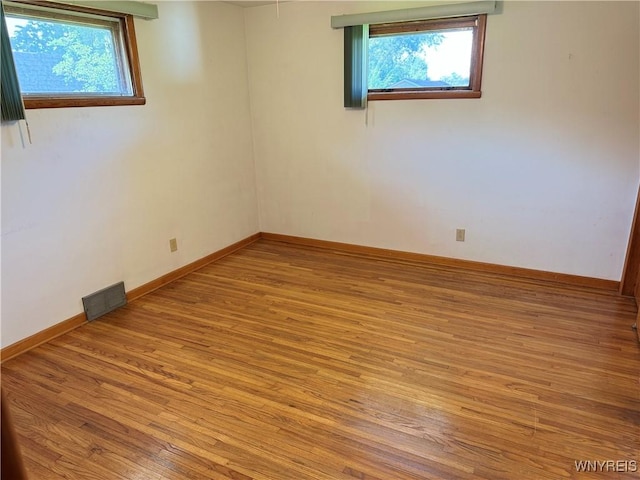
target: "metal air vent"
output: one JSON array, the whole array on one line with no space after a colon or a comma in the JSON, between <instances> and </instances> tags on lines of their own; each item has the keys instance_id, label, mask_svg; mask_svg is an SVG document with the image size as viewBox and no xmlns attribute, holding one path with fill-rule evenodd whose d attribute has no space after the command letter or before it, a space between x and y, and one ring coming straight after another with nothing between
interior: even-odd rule
<instances>
[{"instance_id":1,"label":"metal air vent","mask_svg":"<svg viewBox=\"0 0 640 480\"><path fill-rule=\"evenodd\" d=\"M85 313L88 321L92 321L114 310L127 304L126 294L125 293L124 282L120 282L82 298Z\"/></svg>"}]
</instances>

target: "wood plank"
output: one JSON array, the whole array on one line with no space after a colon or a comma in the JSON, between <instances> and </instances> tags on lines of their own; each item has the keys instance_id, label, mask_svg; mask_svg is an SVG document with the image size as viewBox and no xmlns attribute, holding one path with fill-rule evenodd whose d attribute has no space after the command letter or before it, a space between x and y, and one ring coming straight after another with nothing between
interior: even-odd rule
<instances>
[{"instance_id":1,"label":"wood plank","mask_svg":"<svg viewBox=\"0 0 640 480\"><path fill-rule=\"evenodd\" d=\"M29 474L43 480L65 478L317 479L537 479L584 478L575 468L575 460L636 460L640 446L639 347L629 326L637 314L633 299L619 296L615 291L443 265L405 258L373 256L262 239L153 291L118 310L3 363L2 376ZM615 478L636 478L637 472L617 472Z\"/></svg>"}]
</instances>

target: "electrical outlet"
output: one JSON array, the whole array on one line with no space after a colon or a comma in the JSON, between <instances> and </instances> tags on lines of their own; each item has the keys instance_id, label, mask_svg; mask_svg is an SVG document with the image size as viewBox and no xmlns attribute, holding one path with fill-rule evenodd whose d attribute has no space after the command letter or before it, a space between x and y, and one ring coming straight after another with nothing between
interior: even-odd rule
<instances>
[{"instance_id":1,"label":"electrical outlet","mask_svg":"<svg viewBox=\"0 0 640 480\"><path fill-rule=\"evenodd\" d=\"M177 251L178 250L177 239L175 238L173 238L169 240L170 251L173 252Z\"/></svg>"},{"instance_id":2,"label":"electrical outlet","mask_svg":"<svg viewBox=\"0 0 640 480\"><path fill-rule=\"evenodd\" d=\"M465 240L465 229L456 229L456 241L460 242L464 242Z\"/></svg>"}]
</instances>

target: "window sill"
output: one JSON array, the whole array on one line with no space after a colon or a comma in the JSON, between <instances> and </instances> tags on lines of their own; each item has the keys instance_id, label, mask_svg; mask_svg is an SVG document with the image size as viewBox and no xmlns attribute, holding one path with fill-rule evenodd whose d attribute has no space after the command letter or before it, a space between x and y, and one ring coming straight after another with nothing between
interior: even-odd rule
<instances>
[{"instance_id":1,"label":"window sill","mask_svg":"<svg viewBox=\"0 0 640 480\"><path fill-rule=\"evenodd\" d=\"M135 105L143 105L147 102L145 97L125 96L83 97L64 98L60 97L56 98L31 96L33 97L24 97L24 104L26 109L56 108L75 107L112 106Z\"/></svg>"},{"instance_id":2,"label":"window sill","mask_svg":"<svg viewBox=\"0 0 640 480\"><path fill-rule=\"evenodd\" d=\"M447 91L413 91L391 92L369 92L367 96L368 101L387 100L425 99L444 99L467 98L481 98L481 91L461 90L449 90Z\"/></svg>"}]
</instances>

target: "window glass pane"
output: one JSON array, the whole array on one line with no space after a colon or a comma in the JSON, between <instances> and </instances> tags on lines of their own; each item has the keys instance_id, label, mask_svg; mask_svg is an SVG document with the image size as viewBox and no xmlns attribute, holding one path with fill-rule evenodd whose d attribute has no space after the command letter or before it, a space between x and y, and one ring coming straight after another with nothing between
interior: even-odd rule
<instances>
[{"instance_id":1,"label":"window glass pane","mask_svg":"<svg viewBox=\"0 0 640 480\"><path fill-rule=\"evenodd\" d=\"M383 36L369 38L369 62L368 81L369 89L428 88L445 89L451 87L469 87L473 34L473 28L446 30Z\"/></svg>"},{"instance_id":2,"label":"window glass pane","mask_svg":"<svg viewBox=\"0 0 640 480\"><path fill-rule=\"evenodd\" d=\"M6 19L16 66L23 94L53 94L131 95L130 83L121 74L120 61L113 30L109 24L105 25L82 24L51 19L37 18L8 14ZM112 22L117 28L118 22Z\"/></svg>"}]
</instances>

